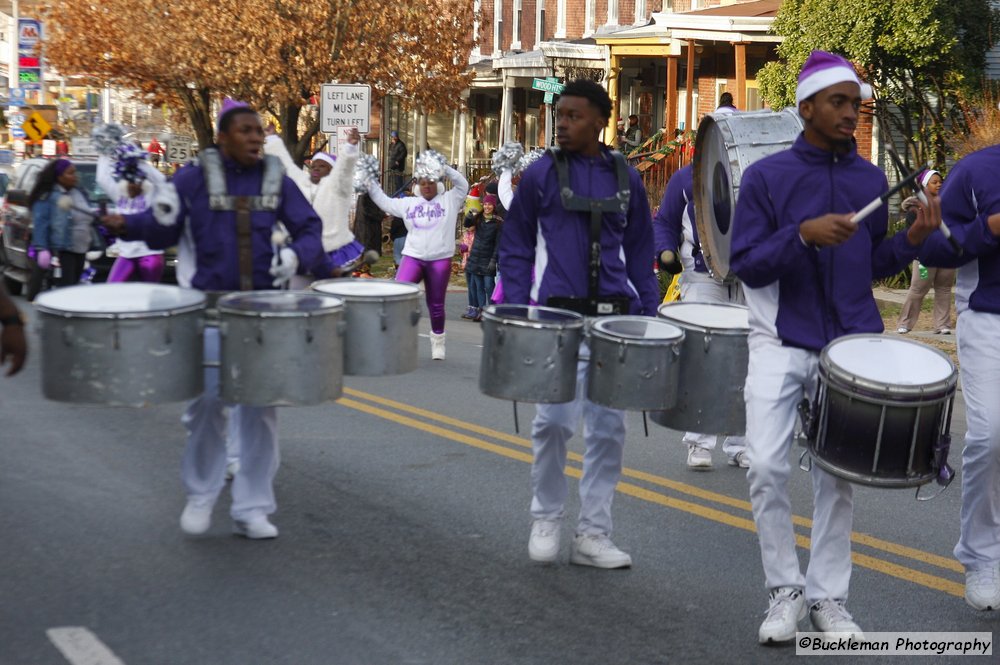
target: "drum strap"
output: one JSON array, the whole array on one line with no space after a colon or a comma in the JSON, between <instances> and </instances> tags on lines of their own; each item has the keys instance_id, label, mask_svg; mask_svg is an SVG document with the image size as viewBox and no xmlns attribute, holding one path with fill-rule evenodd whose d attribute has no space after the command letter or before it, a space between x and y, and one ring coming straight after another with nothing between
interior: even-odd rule
<instances>
[{"instance_id":1,"label":"drum strap","mask_svg":"<svg viewBox=\"0 0 1000 665\"><path fill-rule=\"evenodd\" d=\"M240 279L240 290L247 291L253 290L253 266L251 220L251 197L245 196L233 197L235 205Z\"/></svg>"},{"instance_id":2,"label":"drum strap","mask_svg":"<svg viewBox=\"0 0 1000 665\"><path fill-rule=\"evenodd\" d=\"M562 307L588 315L628 313L629 299L624 297L599 297L601 255L601 232L604 213L627 213L631 195L627 164L623 155L617 151L611 151L616 170L618 190L615 196L604 198L590 198L575 193L570 186L568 157L558 148L552 147L547 150L552 155L556 168L559 182L561 202L566 211L590 212L590 248L588 282L588 298L581 302L580 298L560 297L550 298L548 304L557 307Z\"/></svg>"}]
</instances>

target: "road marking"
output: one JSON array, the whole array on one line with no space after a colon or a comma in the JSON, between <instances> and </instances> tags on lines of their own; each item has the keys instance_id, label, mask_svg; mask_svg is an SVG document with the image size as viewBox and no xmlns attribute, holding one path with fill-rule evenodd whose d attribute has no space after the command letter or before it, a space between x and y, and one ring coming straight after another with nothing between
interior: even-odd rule
<instances>
[{"instance_id":1,"label":"road marking","mask_svg":"<svg viewBox=\"0 0 1000 665\"><path fill-rule=\"evenodd\" d=\"M48 629L46 633L50 640L72 665L126 665L120 659L89 630L83 627L62 627Z\"/></svg>"},{"instance_id":2,"label":"road marking","mask_svg":"<svg viewBox=\"0 0 1000 665\"><path fill-rule=\"evenodd\" d=\"M391 399L345 387L344 393L359 398L492 438L530 449L531 440L457 419ZM868 534L852 532L851 539L854 543L958 573L964 573L964 568L957 560L882 539ZM691 496L748 512L753 512L749 501L739 499L650 473L625 467L622 475L663 487ZM812 520L805 516L792 515L793 524L812 530ZM570 452L567 458L578 463L582 463L582 456L577 453Z\"/></svg>"}]
</instances>

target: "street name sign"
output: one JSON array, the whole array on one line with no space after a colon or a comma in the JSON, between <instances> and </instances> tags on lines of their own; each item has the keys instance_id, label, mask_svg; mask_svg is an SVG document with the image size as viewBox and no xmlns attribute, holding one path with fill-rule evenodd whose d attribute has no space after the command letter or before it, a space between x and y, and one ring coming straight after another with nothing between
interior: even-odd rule
<instances>
[{"instance_id":1,"label":"street name sign","mask_svg":"<svg viewBox=\"0 0 1000 665\"><path fill-rule=\"evenodd\" d=\"M566 85L549 79L534 78L532 84L533 89L548 93L557 94L561 94Z\"/></svg>"}]
</instances>

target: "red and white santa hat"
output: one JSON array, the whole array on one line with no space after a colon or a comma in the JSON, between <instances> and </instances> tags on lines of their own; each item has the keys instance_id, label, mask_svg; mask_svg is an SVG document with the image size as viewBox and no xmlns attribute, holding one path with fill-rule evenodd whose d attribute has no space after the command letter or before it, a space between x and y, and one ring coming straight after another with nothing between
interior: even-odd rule
<instances>
[{"instance_id":1,"label":"red and white santa hat","mask_svg":"<svg viewBox=\"0 0 1000 665\"><path fill-rule=\"evenodd\" d=\"M861 87L861 99L872 99L872 89L870 85L860 80L852 64L840 55L818 50L813 50L807 60L799 74L796 92L796 105L820 91L833 85L844 82L851 82L856 83Z\"/></svg>"}]
</instances>

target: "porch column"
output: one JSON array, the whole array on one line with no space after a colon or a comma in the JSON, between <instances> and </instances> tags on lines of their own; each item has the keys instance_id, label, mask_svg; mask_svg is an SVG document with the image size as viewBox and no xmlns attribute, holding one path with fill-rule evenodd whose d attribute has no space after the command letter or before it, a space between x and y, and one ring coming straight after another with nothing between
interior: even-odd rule
<instances>
[{"instance_id":1,"label":"porch column","mask_svg":"<svg viewBox=\"0 0 1000 665\"><path fill-rule=\"evenodd\" d=\"M614 47L611 45L610 50L608 83L608 91L611 102L611 112L609 120L609 124L605 132L604 143L617 150L617 123L619 115L619 91L620 89L619 80L621 65L621 56L615 53Z\"/></svg>"},{"instance_id":2,"label":"porch column","mask_svg":"<svg viewBox=\"0 0 1000 665\"><path fill-rule=\"evenodd\" d=\"M694 117L693 99L695 56L695 39L687 40L687 61L686 84L686 104L685 131L688 132L692 131L692 121Z\"/></svg>"},{"instance_id":3,"label":"porch column","mask_svg":"<svg viewBox=\"0 0 1000 665\"><path fill-rule=\"evenodd\" d=\"M678 81L677 79L678 71L678 56L667 56L665 105L666 107L665 126L668 132L668 138L672 138L673 133L677 126Z\"/></svg>"},{"instance_id":4,"label":"porch column","mask_svg":"<svg viewBox=\"0 0 1000 665\"><path fill-rule=\"evenodd\" d=\"M548 148L552 143L554 132L554 120L553 116L554 106L553 104L544 104L543 106L545 115L544 122L544 148Z\"/></svg>"},{"instance_id":5,"label":"porch column","mask_svg":"<svg viewBox=\"0 0 1000 665\"><path fill-rule=\"evenodd\" d=\"M499 143L498 148L506 142L510 140L511 130L511 122L513 110L512 107L512 94L513 90L509 86L507 77L503 76L503 82L499 138Z\"/></svg>"},{"instance_id":6,"label":"porch column","mask_svg":"<svg viewBox=\"0 0 1000 665\"><path fill-rule=\"evenodd\" d=\"M734 105L741 111L746 111L746 43L738 42L733 44L735 48L735 60L736 90L734 96Z\"/></svg>"},{"instance_id":7,"label":"porch column","mask_svg":"<svg viewBox=\"0 0 1000 665\"><path fill-rule=\"evenodd\" d=\"M468 105L470 94L470 90L466 90L461 93L463 101L459 114L459 129L458 152L457 165L459 172L465 174L467 163L467 145L468 123L469 109Z\"/></svg>"}]
</instances>

